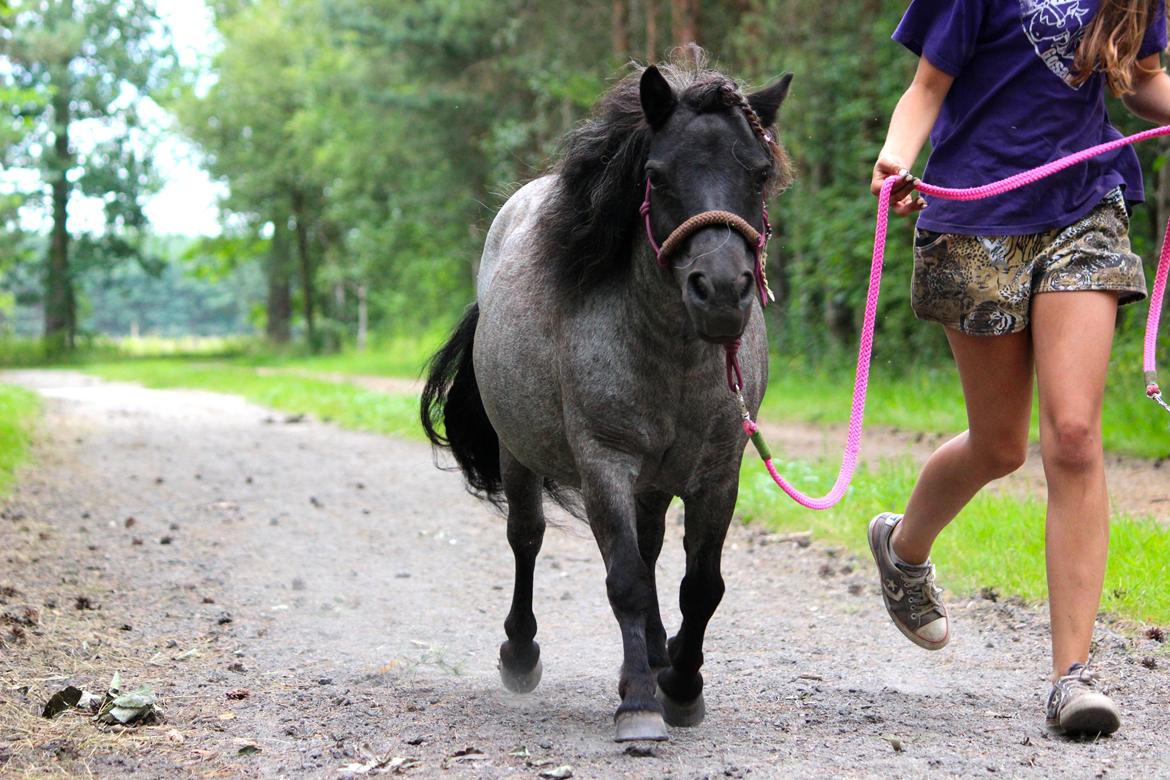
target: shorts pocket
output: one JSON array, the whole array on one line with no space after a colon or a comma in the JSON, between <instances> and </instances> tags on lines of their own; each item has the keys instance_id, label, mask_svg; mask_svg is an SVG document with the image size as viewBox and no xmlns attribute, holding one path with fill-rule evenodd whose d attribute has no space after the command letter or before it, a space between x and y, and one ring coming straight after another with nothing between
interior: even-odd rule
<instances>
[{"instance_id":1,"label":"shorts pocket","mask_svg":"<svg viewBox=\"0 0 1170 780\"><path fill-rule=\"evenodd\" d=\"M915 229L914 245L915 249L920 250L927 249L937 244L945 238L946 234L918 228Z\"/></svg>"}]
</instances>

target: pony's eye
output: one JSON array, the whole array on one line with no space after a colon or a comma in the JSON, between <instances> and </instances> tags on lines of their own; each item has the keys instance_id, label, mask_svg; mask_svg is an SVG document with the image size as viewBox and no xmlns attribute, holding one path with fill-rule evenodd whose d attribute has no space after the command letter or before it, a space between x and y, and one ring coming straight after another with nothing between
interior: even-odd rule
<instances>
[{"instance_id":1,"label":"pony's eye","mask_svg":"<svg viewBox=\"0 0 1170 780\"><path fill-rule=\"evenodd\" d=\"M646 168L646 174L652 186L656 189L665 189L667 186L667 180L661 169L655 165L648 165Z\"/></svg>"},{"instance_id":2,"label":"pony's eye","mask_svg":"<svg viewBox=\"0 0 1170 780\"><path fill-rule=\"evenodd\" d=\"M771 174L771 170L770 166L765 168L758 169L752 173L752 180L757 192L762 192L766 186Z\"/></svg>"}]
</instances>

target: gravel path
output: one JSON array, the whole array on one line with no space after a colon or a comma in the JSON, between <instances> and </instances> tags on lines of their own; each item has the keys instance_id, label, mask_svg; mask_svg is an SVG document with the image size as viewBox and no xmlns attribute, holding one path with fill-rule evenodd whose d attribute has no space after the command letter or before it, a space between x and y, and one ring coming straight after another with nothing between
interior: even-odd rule
<instances>
[{"instance_id":1,"label":"gravel path","mask_svg":"<svg viewBox=\"0 0 1170 780\"><path fill-rule=\"evenodd\" d=\"M1170 658L1161 644L1101 626L1095 663L1125 711L1123 731L1099 742L1072 742L1046 733L1041 712L1047 654L1043 613L1019 604L952 600L955 640L933 655L908 644L885 618L867 563L737 526L725 554L727 595L708 632L706 667L708 720L696 729L671 731L671 742L630 748L611 742L620 646L597 551L586 531L571 521L549 533L537 569L536 611L545 670L542 686L523 698L502 691L495 667L513 570L501 520L465 494L456 475L435 470L427 447L306 421L298 423L228 396L188 391L151 391L63 372L13 372L2 378L35 387L48 399L31 466L0 520L0 610L10 617L0 627L0 775L271 776L342 777L346 766L373 764L406 777L535 778L571 766L572 777L1154 777L1170 773ZM104 733L75 711L49 721L36 716L49 694L68 684L99 691L117 670L129 687L148 685L157 691L165 722L119 734ZM677 626L676 589L682 569L681 530L671 521L658 576L666 623Z\"/></svg>"}]
</instances>

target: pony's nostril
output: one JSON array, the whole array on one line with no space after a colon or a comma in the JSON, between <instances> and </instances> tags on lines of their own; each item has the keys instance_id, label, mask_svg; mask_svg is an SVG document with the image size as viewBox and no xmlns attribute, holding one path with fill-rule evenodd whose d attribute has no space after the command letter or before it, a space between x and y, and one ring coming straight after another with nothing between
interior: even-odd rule
<instances>
[{"instance_id":1,"label":"pony's nostril","mask_svg":"<svg viewBox=\"0 0 1170 780\"><path fill-rule=\"evenodd\" d=\"M749 297L751 292L754 280L754 276L750 273L746 272L741 275L737 288L737 292L741 301Z\"/></svg>"},{"instance_id":2,"label":"pony's nostril","mask_svg":"<svg viewBox=\"0 0 1170 780\"><path fill-rule=\"evenodd\" d=\"M707 301L711 294L711 290L708 282L704 274L700 273L692 273L688 278L688 286L692 294L698 302L703 303Z\"/></svg>"}]
</instances>

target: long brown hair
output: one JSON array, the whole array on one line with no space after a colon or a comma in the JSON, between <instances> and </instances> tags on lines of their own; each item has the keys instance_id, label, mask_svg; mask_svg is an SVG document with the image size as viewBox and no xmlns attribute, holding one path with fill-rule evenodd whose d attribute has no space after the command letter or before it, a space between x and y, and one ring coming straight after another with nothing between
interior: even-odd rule
<instances>
[{"instance_id":1,"label":"long brown hair","mask_svg":"<svg viewBox=\"0 0 1170 780\"><path fill-rule=\"evenodd\" d=\"M1112 93L1116 96L1134 93L1134 69L1145 33L1160 5L1159 0L1100 0L1098 11L1087 26L1075 56L1073 85L1078 86L1086 82L1097 69L1102 72ZM1141 68L1145 72L1152 75L1158 70Z\"/></svg>"}]
</instances>

